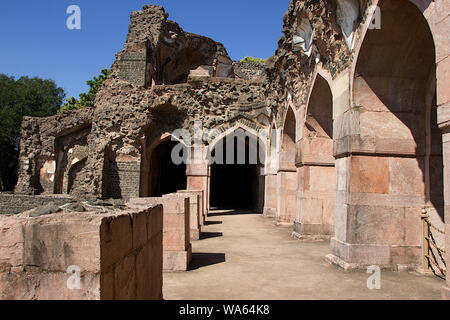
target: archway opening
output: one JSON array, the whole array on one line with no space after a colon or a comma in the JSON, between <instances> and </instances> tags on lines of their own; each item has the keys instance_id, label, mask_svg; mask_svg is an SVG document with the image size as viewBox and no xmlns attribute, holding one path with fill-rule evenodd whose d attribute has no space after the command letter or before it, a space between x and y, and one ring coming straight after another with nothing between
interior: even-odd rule
<instances>
[{"instance_id":1,"label":"archway opening","mask_svg":"<svg viewBox=\"0 0 450 320\"><path fill-rule=\"evenodd\" d=\"M327 82L321 75L317 75L317 76L311 95L308 108L305 126L306 132L310 139L316 138L323 139L332 139L333 137L332 100L332 95L331 90Z\"/></svg>"},{"instance_id":2,"label":"archway opening","mask_svg":"<svg viewBox=\"0 0 450 320\"><path fill-rule=\"evenodd\" d=\"M309 235L328 236L333 235L334 231L335 174L335 161L333 153L333 125L332 108L333 100L331 90L326 80L322 76L317 75L311 94L308 105L304 127L297 160L297 164L299 168L300 187L301 191L298 195L298 209L297 219L295 225L295 231L303 235Z\"/></svg>"},{"instance_id":3,"label":"archway opening","mask_svg":"<svg viewBox=\"0 0 450 320\"><path fill-rule=\"evenodd\" d=\"M292 109L288 108L287 112L284 126L283 130L282 143L281 148L282 146L282 151L287 152L295 152L296 128L296 124L295 115Z\"/></svg>"},{"instance_id":4,"label":"archway opening","mask_svg":"<svg viewBox=\"0 0 450 320\"><path fill-rule=\"evenodd\" d=\"M276 219L277 223L290 226L294 223L296 215L297 203L298 177L296 163L296 127L297 121L293 109L289 106L287 110L282 132L277 175L277 212Z\"/></svg>"},{"instance_id":5,"label":"archway opening","mask_svg":"<svg viewBox=\"0 0 450 320\"><path fill-rule=\"evenodd\" d=\"M262 213L264 205L265 178L263 174L265 153L264 145L255 137L242 130L237 130L221 140L216 144L210 153L209 158L209 162L211 166L210 201L210 205L212 209L223 209L250 210L254 212Z\"/></svg>"},{"instance_id":6,"label":"archway opening","mask_svg":"<svg viewBox=\"0 0 450 320\"><path fill-rule=\"evenodd\" d=\"M183 160L181 164L177 159L174 159L172 154L174 149L180 147L180 142L167 140L158 145L153 151L150 158L149 179L149 196L154 197L159 197L165 194L175 193L179 190L185 190L187 186L186 168L186 164Z\"/></svg>"}]
</instances>

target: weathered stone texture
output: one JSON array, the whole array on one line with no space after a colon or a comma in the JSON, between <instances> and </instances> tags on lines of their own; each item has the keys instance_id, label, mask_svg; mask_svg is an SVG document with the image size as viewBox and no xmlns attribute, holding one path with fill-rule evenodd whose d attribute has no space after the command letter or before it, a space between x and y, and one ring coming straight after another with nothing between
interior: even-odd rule
<instances>
[{"instance_id":1,"label":"weathered stone texture","mask_svg":"<svg viewBox=\"0 0 450 320\"><path fill-rule=\"evenodd\" d=\"M36 218L30 218L25 214L12 217L1 217L0 238L0 299L29 299L38 300L71 299L162 299L162 206L152 206L144 209L106 214L92 213L64 213ZM67 285L70 275L66 272L71 265L80 269L81 288L73 290Z\"/></svg>"},{"instance_id":2,"label":"weathered stone texture","mask_svg":"<svg viewBox=\"0 0 450 320\"><path fill-rule=\"evenodd\" d=\"M74 200L70 197L66 196L29 196L25 195L1 194L0 192L0 215L9 215L21 213L32 209L49 203L53 203L56 205L64 205Z\"/></svg>"},{"instance_id":3,"label":"weathered stone texture","mask_svg":"<svg viewBox=\"0 0 450 320\"><path fill-rule=\"evenodd\" d=\"M162 204L164 212L163 219L164 230L163 233L163 250L164 254L163 263L163 270L166 272L187 271L192 258L192 247L190 241L190 203L189 196L182 194L170 194L157 198L136 198L130 199L127 203L127 207L138 209L153 204Z\"/></svg>"}]
</instances>

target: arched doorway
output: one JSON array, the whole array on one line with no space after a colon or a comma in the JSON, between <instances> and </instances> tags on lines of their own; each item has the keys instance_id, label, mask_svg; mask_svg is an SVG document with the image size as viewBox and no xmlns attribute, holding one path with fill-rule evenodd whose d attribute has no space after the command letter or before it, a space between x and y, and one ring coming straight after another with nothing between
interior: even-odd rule
<instances>
[{"instance_id":1,"label":"arched doorway","mask_svg":"<svg viewBox=\"0 0 450 320\"><path fill-rule=\"evenodd\" d=\"M216 143L210 150L208 158L211 169L210 194L210 205L212 209L225 209L248 210L262 213L264 205L264 199L265 181L264 174L265 148L261 140L249 132L241 128L238 128L216 142Z\"/></svg>"},{"instance_id":2,"label":"arched doorway","mask_svg":"<svg viewBox=\"0 0 450 320\"><path fill-rule=\"evenodd\" d=\"M146 174L145 187L141 193L141 196L148 197L159 197L165 194L175 193L179 190L185 190L187 185L186 168L186 161L180 161L181 158L187 155L186 147L180 141L172 141L169 135L158 144L150 149L147 155L147 164L143 171Z\"/></svg>"}]
</instances>

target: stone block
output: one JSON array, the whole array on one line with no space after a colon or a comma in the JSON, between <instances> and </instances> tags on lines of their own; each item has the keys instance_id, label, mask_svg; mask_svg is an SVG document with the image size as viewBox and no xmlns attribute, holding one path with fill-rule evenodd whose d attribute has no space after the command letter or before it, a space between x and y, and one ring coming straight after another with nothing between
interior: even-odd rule
<instances>
[{"instance_id":1,"label":"stone block","mask_svg":"<svg viewBox=\"0 0 450 320\"><path fill-rule=\"evenodd\" d=\"M13 244L22 243L23 262L17 261L17 257L11 255L0 247L0 299L36 299L40 300L87 299L102 299L106 300L123 299L162 299L162 227L162 206L156 206L154 212L152 206L147 208L107 213L64 213L32 218L25 214L12 217L1 217L0 239L8 248ZM70 290L67 282L76 274L68 274L68 266L80 271L80 289ZM151 231L149 239L147 225L150 218Z\"/></svg>"},{"instance_id":2,"label":"stone block","mask_svg":"<svg viewBox=\"0 0 450 320\"><path fill-rule=\"evenodd\" d=\"M351 157L351 169L350 192L377 193L387 194L389 191L389 159L384 157L356 156Z\"/></svg>"},{"instance_id":3,"label":"stone block","mask_svg":"<svg viewBox=\"0 0 450 320\"><path fill-rule=\"evenodd\" d=\"M4 219L0 218L0 264L7 264L13 267L23 267L24 242L21 222L17 219L10 219L12 218Z\"/></svg>"},{"instance_id":4,"label":"stone block","mask_svg":"<svg viewBox=\"0 0 450 320\"><path fill-rule=\"evenodd\" d=\"M192 259L192 247L190 246L184 251L175 251L165 250L164 253L163 272L170 272L187 271L190 263Z\"/></svg>"},{"instance_id":5,"label":"stone block","mask_svg":"<svg viewBox=\"0 0 450 320\"><path fill-rule=\"evenodd\" d=\"M107 268L113 264L117 263L133 249L133 238L131 217L128 215L121 215L119 216L110 216L103 220L101 226L101 243L102 251L101 253L102 267Z\"/></svg>"}]
</instances>

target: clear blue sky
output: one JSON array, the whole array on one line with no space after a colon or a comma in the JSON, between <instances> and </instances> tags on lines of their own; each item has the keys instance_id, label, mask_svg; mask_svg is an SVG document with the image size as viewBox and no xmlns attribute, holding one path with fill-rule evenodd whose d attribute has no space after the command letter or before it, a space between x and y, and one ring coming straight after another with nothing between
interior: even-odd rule
<instances>
[{"instance_id":1,"label":"clear blue sky","mask_svg":"<svg viewBox=\"0 0 450 320\"><path fill-rule=\"evenodd\" d=\"M99 73L101 69L110 67L114 60L116 53L122 50L127 33L130 13L141 9L144 4L162 5L169 14L169 19L178 22L185 31L205 35L224 44L233 60L238 60L246 56L266 58L274 54L282 29L282 18L288 8L290 0L153 0L142 1L138 0L70 0L0 0L0 72L12 76L35 76L55 80L57 84L65 89L68 97L73 96L78 97L79 93L87 91L86 81ZM67 7L73 3L81 7L81 30L67 30L66 21L69 16L66 12Z\"/></svg>"}]
</instances>

